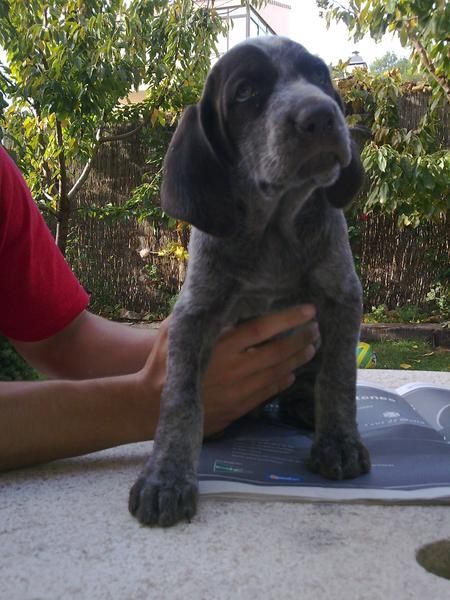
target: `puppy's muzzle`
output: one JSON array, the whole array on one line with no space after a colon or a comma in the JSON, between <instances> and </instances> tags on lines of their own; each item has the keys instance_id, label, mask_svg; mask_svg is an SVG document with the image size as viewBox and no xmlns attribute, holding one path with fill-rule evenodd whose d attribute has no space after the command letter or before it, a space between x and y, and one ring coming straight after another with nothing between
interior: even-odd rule
<instances>
[{"instance_id":1,"label":"puppy's muzzle","mask_svg":"<svg viewBox=\"0 0 450 600\"><path fill-rule=\"evenodd\" d=\"M312 138L320 138L332 134L337 126L335 109L332 103L328 101L327 102L321 101L313 105L309 105L299 112L296 122L296 126L301 134L308 135Z\"/></svg>"},{"instance_id":2,"label":"puppy's muzzle","mask_svg":"<svg viewBox=\"0 0 450 600\"><path fill-rule=\"evenodd\" d=\"M346 167L350 163L351 157L351 151L349 137L345 122L336 104L332 99L326 98L314 101L304 101L301 106L297 108L296 114L294 119L295 129L305 146L310 149L312 155L319 153L329 153L335 156L342 167Z\"/></svg>"}]
</instances>

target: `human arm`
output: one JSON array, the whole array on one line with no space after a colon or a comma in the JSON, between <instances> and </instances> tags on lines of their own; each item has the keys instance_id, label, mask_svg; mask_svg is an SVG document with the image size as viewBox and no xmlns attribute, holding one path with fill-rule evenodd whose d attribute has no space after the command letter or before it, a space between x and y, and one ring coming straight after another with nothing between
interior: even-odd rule
<instances>
[{"instance_id":1,"label":"human arm","mask_svg":"<svg viewBox=\"0 0 450 600\"><path fill-rule=\"evenodd\" d=\"M157 424L160 393L164 382L167 345L167 322L156 332L142 331L102 319L87 312L88 296L76 279L58 249L19 171L4 150L0 148L0 331L14 342L17 349L39 370L56 379L52 381L0 383L0 470L86 453L125 443L152 438ZM284 330L308 321L314 317L314 309L309 307L258 319L240 326L224 334L215 347L210 366L206 374L204 394L206 434L216 431L290 383L289 373L311 356L312 331L305 331L284 341L276 341L248 350Z\"/></svg>"},{"instance_id":2,"label":"human arm","mask_svg":"<svg viewBox=\"0 0 450 600\"><path fill-rule=\"evenodd\" d=\"M77 379L87 379L135 373L143 368L152 349L157 335L157 330L126 325L106 319L84 310L66 327L55 334L42 340L30 342L11 340L17 351L35 368L43 374L52 378Z\"/></svg>"},{"instance_id":3,"label":"human arm","mask_svg":"<svg viewBox=\"0 0 450 600\"><path fill-rule=\"evenodd\" d=\"M141 359L138 351L135 359L146 363L137 373L90 379L0 383L0 470L4 470L86 453L122 444L152 439L158 421L160 396L165 377L168 321L166 319L157 333L149 336L150 356L143 343ZM303 306L245 323L223 334L216 345L204 381L205 433L209 434L219 431L236 419L292 383L291 373L299 366L311 358L314 352L312 345L317 339L317 327L312 323L302 331L282 340L276 340L260 345L264 341L283 331L308 322L315 316L313 306ZM79 347L67 346L68 359L83 352ZM113 327L116 333L123 332L124 326ZM110 349L121 343L119 335L115 344L110 343Z\"/></svg>"}]
</instances>

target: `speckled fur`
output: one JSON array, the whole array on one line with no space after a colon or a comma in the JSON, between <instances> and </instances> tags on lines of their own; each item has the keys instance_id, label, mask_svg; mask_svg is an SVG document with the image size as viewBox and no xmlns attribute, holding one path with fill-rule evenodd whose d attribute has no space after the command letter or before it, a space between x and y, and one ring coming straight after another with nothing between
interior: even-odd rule
<instances>
[{"instance_id":1,"label":"speckled fur","mask_svg":"<svg viewBox=\"0 0 450 600\"><path fill-rule=\"evenodd\" d=\"M189 266L183 290L173 312L169 333L168 372L161 403L161 413L152 455L130 493L130 510L142 524L167 526L195 514L197 501L197 465L203 434L200 383L214 343L222 328L246 319L305 302L316 304L322 345L314 360L297 374L297 383L285 394L284 405L290 414L315 427L315 438L310 457L310 468L331 479L355 477L370 470L370 459L357 433L355 399L356 371L355 353L361 317L361 288L354 269L342 207L349 203L361 185L362 173L360 161L343 116L341 102L330 81L326 66L301 46L281 37L251 40L234 48L217 63L208 77L200 104L187 108L166 155L162 200L165 212L193 224L189 250ZM314 106L320 106L330 117L331 127L307 127ZM256 92L248 97L248 81Z\"/></svg>"}]
</instances>

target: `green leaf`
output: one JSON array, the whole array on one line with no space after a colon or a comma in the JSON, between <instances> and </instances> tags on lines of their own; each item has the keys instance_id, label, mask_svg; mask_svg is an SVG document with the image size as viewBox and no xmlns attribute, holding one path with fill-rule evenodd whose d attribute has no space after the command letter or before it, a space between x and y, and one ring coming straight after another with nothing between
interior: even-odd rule
<instances>
[{"instance_id":1,"label":"green leaf","mask_svg":"<svg viewBox=\"0 0 450 600\"><path fill-rule=\"evenodd\" d=\"M383 152L379 151L377 159L379 168L383 173L386 169L386 167L387 163L386 158L382 153Z\"/></svg>"},{"instance_id":2,"label":"green leaf","mask_svg":"<svg viewBox=\"0 0 450 600\"><path fill-rule=\"evenodd\" d=\"M96 147L96 132L100 129L106 136L119 128L127 129L131 118L134 122L158 109L155 132L174 121L187 102L195 102L198 98L210 65L210 56L222 25L213 11L199 11L193 0L108 0L33 0L29 3L0 1L0 46L8 48L7 66L0 65L0 126L9 140L35 197L42 206L56 210L61 199L57 197L60 177L72 178L79 165L84 165ZM149 86L148 98L141 105L124 105L119 102L142 83ZM107 209L109 215L128 214L138 216L150 210L133 202L118 211L116 206ZM160 169L168 142L168 136L155 149L155 173ZM156 198L159 183L155 177L148 194ZM61 122L62 142L55 139L56 120ZM3 73L10 81L7 91L3 92ZM61 172L60 158L66 158L66 173ZM6 108L4 96L7 92L11 104ZM99 206L92 214L99 215L101 211Z\"/></svg>"}]
</instances>

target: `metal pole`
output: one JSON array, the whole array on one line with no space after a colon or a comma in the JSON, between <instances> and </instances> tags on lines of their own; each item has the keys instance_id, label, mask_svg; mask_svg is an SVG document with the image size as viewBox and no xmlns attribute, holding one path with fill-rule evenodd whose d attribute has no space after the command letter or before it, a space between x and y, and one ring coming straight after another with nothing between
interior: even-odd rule
<instances>
[{"instance_id":1,"label":"metal pole","mask_svg":"<svg viewBox=\"0 0 450 600\"><path fill-rule=\"evenodd\" d=\"M249 0L246 0L246 38L249 38L250 36L250 9Z\"/></svg>"}]
</instances>

